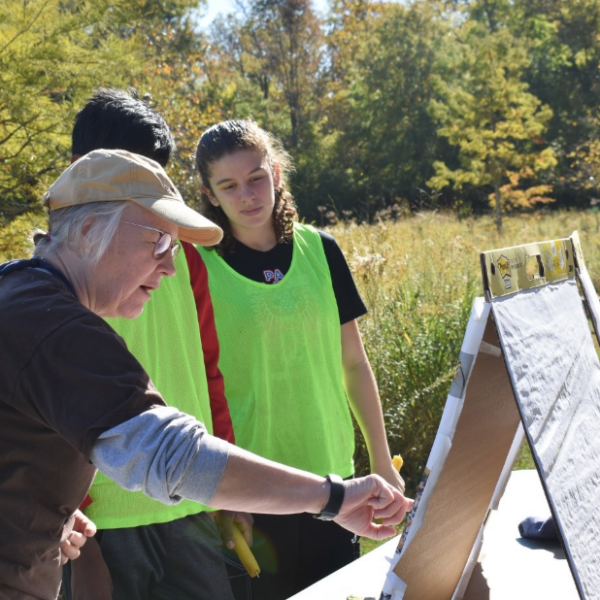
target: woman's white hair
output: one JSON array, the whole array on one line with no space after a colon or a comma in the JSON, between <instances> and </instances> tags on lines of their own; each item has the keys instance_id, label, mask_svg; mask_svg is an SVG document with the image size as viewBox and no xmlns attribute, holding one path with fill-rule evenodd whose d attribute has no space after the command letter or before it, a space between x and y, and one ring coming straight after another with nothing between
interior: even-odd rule
<instances>
[{"instance_id":1,"label":"woman's white hair","mask_svg":"<svg viewBox=\"0 0 600 600\"><path fill-rule=\"evenodd\" d=\"M35 245L33 256L40 258L53 253L65 247L75 252L91 265L97 264L105 253L117 230L123 211L128 206L128 201L118 202L97 202L63 208L49 212L49 232L38 231L33 233L33 240ZM84 236L83 232L85 224L89 222L89 228Z\"/></svg>"}]
</instances>

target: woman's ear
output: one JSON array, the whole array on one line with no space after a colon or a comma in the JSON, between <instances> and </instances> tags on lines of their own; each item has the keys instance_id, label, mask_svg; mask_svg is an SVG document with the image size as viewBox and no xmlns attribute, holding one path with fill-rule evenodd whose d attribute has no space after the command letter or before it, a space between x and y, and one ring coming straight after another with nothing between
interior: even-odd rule
<instances>
[{"instance_id":1,"label":"woman's ear","mask_svg":"<svg viewBox=\"0 0 600 600\"><path fill-rule=\"evenodd\" d=\"M82 258L88 255L91 248L88 236L96 218L92 217L88 217L84 222L81 228L80 247L81 251L77 251ZM71 244L69 241L68 247L72 249ZM116 238L117 233L115 231L115 235L113 239Z\"/></svg>"},{"instance_id":2,"label":"woman's ear","mask_svg":"<svg viewBox=\"0 0 600 600\"><path fill-rule=\"evenodd\" d=\"M93 223L94 219L95 218L91 217L87 219L86 219L83 225L81 230L82 232L82 236L85 238L89 232L90 229Z\"/></svg>"},{"instance_id":3,"label":"woman's ear","mask_svg":"<svg viewBox=\"0 0 600 600\"><path fill-rule=\"evenodd\" d=\"M217 207L219 206L219 202L218 201L213 195L210 189L209 189L205 186L201 186L201 191L209 200L213 206Z\"/></svg>"}]
</instances>

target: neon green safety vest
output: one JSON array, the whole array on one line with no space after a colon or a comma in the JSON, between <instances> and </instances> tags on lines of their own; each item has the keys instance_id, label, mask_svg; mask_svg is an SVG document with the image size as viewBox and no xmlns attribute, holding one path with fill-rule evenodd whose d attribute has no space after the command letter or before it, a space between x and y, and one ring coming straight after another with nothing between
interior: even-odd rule
<instances>
[{"instance_id":1,"label":"neon green safety vest","mask_svg":"<svg viewBox=\"0 0 600 600\"><path fill-rule=\"evenodd\" d=\"M289 271L280 282L273 284L255 282L234 271L216 252L197 247L207 267L220 347L219 367L222 373L237 445L267 458L321 475L332 473L347 477L353 474L354 433L343 382L340 321L328 265L319 234L313 227L297 224L294 231L293 257Z\"/></svg>"},{"instance_id":2,"label":"neon green safety vest","mask_svg":"<svg viewBox=\"0 0 600 600\"><path fill-rule=\"evenodd\" d=\"M145 369L167 404L194 416L206 425L208 431L212 434L212 422L207 382L195 303L190 283L190 277L185 254L182 248L175 260L177 274L173 277L165 277L137 319L116 318L106 320L125 341L128 347ZM93 502L84 511L94 521L99 529L132 527L167 522L206 510L212 510L196 502L185 500L178 504L169 506L148 497L141 492L130 492L121 488L99 471L89 492Z\"/></svg>"}]
</instances>

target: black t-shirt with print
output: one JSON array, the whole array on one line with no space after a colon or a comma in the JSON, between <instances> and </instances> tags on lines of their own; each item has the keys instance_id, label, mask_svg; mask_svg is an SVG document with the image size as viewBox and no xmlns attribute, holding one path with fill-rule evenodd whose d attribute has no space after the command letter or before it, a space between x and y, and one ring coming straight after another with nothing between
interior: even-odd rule
<instances>
[{"instance_id":1,"label":"black t-shirt with print","mask_svg":"<svg viewBox=\"0 0 600 600\"><path fill-rule=\"evenodd\" d=\"M276 283L283 278L291 266L293 251L293 243L276 244L274 248L265 252L255 250L235 240L234 252L223 257L226 263L238 273L251 280L263 283ZM345 258L335 239L329 234L319 231L331 276L333 288L339 312L341 326L367 313L366 307L360 296Z\"/></svg>"}]
</instances>

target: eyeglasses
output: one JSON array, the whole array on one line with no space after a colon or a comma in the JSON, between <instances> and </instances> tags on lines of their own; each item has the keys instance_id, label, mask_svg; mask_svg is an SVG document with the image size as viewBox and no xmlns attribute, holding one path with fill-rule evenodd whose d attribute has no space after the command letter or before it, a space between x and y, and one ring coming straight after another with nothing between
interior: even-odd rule
<instances>
[{"instance_id":1,"label":"eyeglasses","mask_svg":"<svg viewBox=\"0 0 600 600\"><path fill-rule=\"evenodd\" d=\"M154 245L154 250L153 255L155 259L162 259L167 253L170 250L172 254L173 258L178 254L180 247L170 233L156 228L138 224L133 222L123 221L123 223L132 225L157 232L160 234Z\"/></svg>"}]
</instances>

